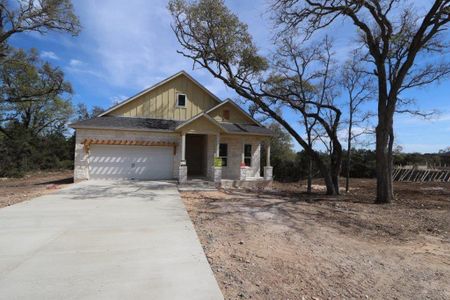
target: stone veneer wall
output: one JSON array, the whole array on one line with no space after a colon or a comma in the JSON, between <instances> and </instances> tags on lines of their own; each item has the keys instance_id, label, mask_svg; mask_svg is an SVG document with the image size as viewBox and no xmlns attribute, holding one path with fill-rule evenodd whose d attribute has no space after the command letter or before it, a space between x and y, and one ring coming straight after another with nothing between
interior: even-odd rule
<instances>
[{"instance_id":1,"label":"stone veneer wall","mask_svg":"<svg viewBox=\"0 0 450 300\"><path fill-rule=\"evenodd\" d=\"M238 180L240 177L240 166L242 158L243 146L245 144L251 144L253 153L252 154L252 165L247 170L247 177L260 177L260 166L261 144L263 138L255 136L243 136L221 135L220 139L220 143L228 143L228 164L226 167L222 167L222 178L227 179L233 179Z\"/></svg>"},{"instance_id":2,"label":"stone veneer wall","mask_svg":"<svg viewBox=\"0 0 450 300\"><path fill-rule=\"evenodd\" d=\"M179 133L166 133L139 131L117 130L78 129L77 129L76 134L75 154L74 163L74 178L76 181L89 179L88 164L88 156L84 151L84 145L80 143L86 138L99 139L121 139L147 141L164 141L177 143L177 149L173 165L173 175L174 179L178 179L181 154L181 137ZM252 144L252 166L247 169L247 177L260 177L260 158L262 137L252 136L244 136L220 135L220 143L228 143L228 167L222 167L222 178L238 180L240 176L240 166L243 148L243 144ZM216 135L207 135L207 178L213 180L213 169L212 169L215 153Z\"/></svg>"},{"instance_id":3,"label":"stone veneer wall","mask_svg":"<svg viewBox=\"0 0 450 300\"><path fill-rule=\"evenodd\" d=\"M77 181L89 179L89 174L88 155L84 152L84 145L80 143L86 138L99 139L120 139L146 141L160 141L173 142L177 143L176 155L174 155L173 172L173 176L176 180L178 177L180 159L181 155L181 151L180 147L181 139L180 135L176 133L164 133L156 132L138 131L116 130L79 129L76 129L76 136L75 153L74 162L74 180Z\"/></svg>"}]
</instances>

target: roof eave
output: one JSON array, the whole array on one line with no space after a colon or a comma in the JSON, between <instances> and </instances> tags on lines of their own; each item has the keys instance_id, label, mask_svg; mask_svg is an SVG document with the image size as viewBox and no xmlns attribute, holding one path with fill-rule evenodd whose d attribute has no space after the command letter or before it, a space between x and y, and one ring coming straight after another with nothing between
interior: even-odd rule
<instances>
[{"instance_id":1,"label":"roof eave","mask_svg":"<svg viewBox=\"0 0 450 300\"><path fill-rule=\"evenodd\" d=\"M74 129L85 129L104 130L112 130L131 131L155 132L174 133L176 133L175 130L165 129L142 128L134 128L114 127L108 127L96 126L84 125L72 126L68 126Z\"/></svg>"},{"instance_id":2,"label":"roof eave","mask_svg":"<svg viewBox=\"0 0 450 300\"><path fill-rule=\"evenodd\" d=\"M259 136L263 136L270 137L275 135L272 133L259 133L243 132L227 132L227 134L236 135L242 135Z\"/></svg>"}]
</instances>

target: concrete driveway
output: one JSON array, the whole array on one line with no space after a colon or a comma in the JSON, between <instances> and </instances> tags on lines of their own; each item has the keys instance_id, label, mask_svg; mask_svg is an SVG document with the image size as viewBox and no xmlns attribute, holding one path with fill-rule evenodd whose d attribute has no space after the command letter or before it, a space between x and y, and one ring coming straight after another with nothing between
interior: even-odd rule
<instances>
[{"instance_id":1,"label":"concrete driveway","mask_svg":"<svg viewBox=\"0 0 450 300\"><path fill-rule=\"evenodd\" d=\"M158 182L120 182L90 181L77 184L55 193L0 209L0 299L209 299L223 299L192 224L174 184Z\"/></svg>"}]
</instances>

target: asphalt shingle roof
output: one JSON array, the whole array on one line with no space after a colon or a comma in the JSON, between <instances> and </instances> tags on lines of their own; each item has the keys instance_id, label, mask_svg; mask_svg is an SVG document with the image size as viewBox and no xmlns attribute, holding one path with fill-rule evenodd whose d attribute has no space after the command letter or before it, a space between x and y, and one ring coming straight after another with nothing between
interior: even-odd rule
<instances>
[{"instance_id":1,"label":"asphalt shingle roof","mask_svg":"<svg viewBox=\"0 0 450 300\"><path fill-rule=\"evenodd\" d=\"M257 125L242 124L226 123L220 123L222 127L223 127L228 131L232 133L248 133L261 134L265 134L269 135L273 134L271 130L264 127L261 127Z\"/></svg>"},{"instance_id":2,"label":"asphalt shingle roof","mask_svg":"<svg viewBox=\"0 0 450 300\"><path fill-rule=\"evenodd\" d=\"M75 128L82 127L102 128L109 129L107 128L128 129L152 129L173 131L183 121L178 121L158 119L145 118L127 117L115 117L105 116L103 117L97 117L85 120L70 124L71 127Z\"/></svg>"},{"instance_id":3,"label":"asphalt shingle roof","mask_svg":"<svg viewBox=\"0 0 450 300\"><path fill-rule=\"evenodd\" d=\"M74 128L93 128L116 129L151 129L173 131L181 124L185 121L179 121L147 118L125 117L118 117L104 116L102 117L97 117L73 123L69 125ZM224 123L219 124L227 131L231 133L240 134L238 133L272 135L272 130L257 125Z\"/></svg>"}]
</instances>

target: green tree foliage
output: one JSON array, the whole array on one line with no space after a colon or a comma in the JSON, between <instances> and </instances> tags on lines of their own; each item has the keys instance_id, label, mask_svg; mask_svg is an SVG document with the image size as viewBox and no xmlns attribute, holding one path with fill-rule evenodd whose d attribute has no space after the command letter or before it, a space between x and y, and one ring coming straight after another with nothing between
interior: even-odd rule
<instances>
[{"instance_id":1,"label":"green tree foliage","mask_svg":"<svg viewBox=\"0 0 450 300\"><path fill-rule=\"evenodd\" d=\"M97 106L93 106L90 111L86 105L87 104L82 103L78 103L75 110L74 121L79 121L89 119L97 116L103 112L105 111L104 108Z\"/></svg>"},{"instance_id":2,"label":"green tree foliage","mask_svg":"<svg viewBox=\"0 0 450 300\"><path fill-rule=\"evenodd\" d=\"M80 24L78 19L73 10L73 6L70 0L0 0L0 57L6 57L8 54L9 46L7 42L10 37L16 34L26 32L38 32L43 34L51 30L68 32L74 35L78 34L80 30Z\"/></svg>"},{"instance_id":3,"label":"green tree foliage","mask_svg":"<svg viewBox=\"0 0 450 300\"><path fill-rule=\"evenodd\" d=\"M63 72L40 59L37 50L33 49L28 53L22 50L15 50L11 54L0 67L0 89L2 97L2 104L0 107L0 130L12 139L5 127L9 122L14 121L19 122L24 128L28 129L35 134L39 134L44 131L51 132L66 122L72 113L72 107L69 96L72 92L71 85L65 81Z\"/></svg>"},{"instance_id":4,"label":"green tree foliage","mask_svg":"<svg viewBox=\"0 0 450 300\"><path fill-rule=\"evenodd\" d=\"M20 176L28 171L38 169L67 168L73 164L74 137L66 138L66 124L72 113L70 98L72 91L71 86L64 78L64 74L60 69L40 60L37 50L28 51L12 49L8 43L10 37L25 32L37 32L44 34L50 31L61 31L77 35L80 30L79 20L74 13L71 0L0 0L0 176Z\"/></svg>"},{"instance_id":5,"label":"green tree foliage","mask_svg":"<svg viewBox=\"0 0 450 300\"><path fill-rule=\"evenodd\" d=\"M72 90L70 84L64 80L64 75L62 71L40 60L37 50L32 50L28 53L22 50L13 50L0 66L0 76L2 101L0 107L0 176L19 176L30 170L59 168L70 167L73 159L73 142L65 136L67 123L72 113L72 108L70 97Z\"/></svg>"}]
</instances>

